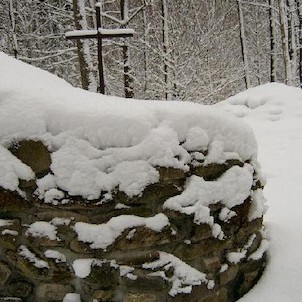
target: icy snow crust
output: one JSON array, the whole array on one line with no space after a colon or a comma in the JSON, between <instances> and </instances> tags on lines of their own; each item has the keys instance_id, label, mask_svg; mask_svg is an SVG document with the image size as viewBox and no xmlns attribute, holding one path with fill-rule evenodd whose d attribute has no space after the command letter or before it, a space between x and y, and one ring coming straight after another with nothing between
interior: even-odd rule
<instances>
[{"instance_id":1,"label":"icy snow crust","mask_svg":"<svg viewBox=\"0 0 302 302\"><path fill-rule=\"evenodd\" d=\"M0 76L0 166L0 187L11 190L18 190L18 179L30 180L35 176L30 168L23 164L4 148L17 141L25 139L41 140L52 152L51 174L37 181L38 187L37 193L48 202L55 203L64 198L62 190L71 195L78 195L91 200L98 199L103 192L111 192L117 188L131 197L141 194L147 185L155 183L159 180L159 174L155 167L160 166L179 168L186 171L193 155L187 151L210 149L205 161L209 163L217 160L224 161L230 158L236 158L245 161L256 157L257 147L253 133L249 127L237 119L225 117L223 113L216 113L214 108L191 103L128 100L96 94L74 88L57 77L11 58L0 52L1 71Z\"/></svg>"}]
</instances>

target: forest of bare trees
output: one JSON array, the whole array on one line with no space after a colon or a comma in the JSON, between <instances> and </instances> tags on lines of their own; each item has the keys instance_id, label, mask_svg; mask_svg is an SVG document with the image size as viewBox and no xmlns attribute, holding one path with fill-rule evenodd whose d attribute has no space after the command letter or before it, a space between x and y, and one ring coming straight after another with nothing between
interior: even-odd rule
<instances>
[{"instance_id":1,"label":"forest of bare trees","mask_svg":"<svg viewBox=\"0 0 302 302\"><path fill-rule=\"evenodd\" d=\"M0 0L0 50L26 62L47 70L60 76L75 86L81 86L92 91L97 91L98 85L97 40L87 39L76 42L65 39L65 32L76 29L87 30L96 28L95 2L100 2L102 27L110 29L121 28L132 28L135 32L134 37L103 40L103 59L105 71L106 94L144 99L179 100L211 103L219 101L244 89L272 81L282 82L294 86L302 86L302 0L99 0Z\"/></svg>"}]
</instances>

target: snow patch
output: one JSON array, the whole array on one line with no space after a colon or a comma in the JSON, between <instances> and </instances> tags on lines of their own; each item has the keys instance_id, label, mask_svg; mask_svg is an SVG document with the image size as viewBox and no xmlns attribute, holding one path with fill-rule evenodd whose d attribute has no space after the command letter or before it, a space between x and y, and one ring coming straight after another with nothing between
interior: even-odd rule
<instances>
[{"instance_id":1,"label":"snow patch","mask_svg":"<svg viewBox=\"0 0 302 302\"><path fill-rule=\"evenodd\" d=\"M188 265L173 255L164 252L160 252L160 258L154 262L148 263L143 264L143 268L148 269L155 270L157 271L149 275L161 277L171 283L172 283L172 287L169 293L173 297L179 294L187 294L191 293L193 286L197 286L205 283L209 289L213 289L215 284L213 280L208 280L205 273L203 273ZM165 272L171 269L173 270L173 277L167 277Z\"/></svg>"},{"instance_id":2,"label":"snow patch","mask_svg":"<svg viewBox=\"0 0 302 302\"><path fill-rule=\"evenodd\" d=\"M90 248L95 249L101 249L105 250L109 246L122 234L124 230L140 226L144 226L154 231L159 232L165 227L169 225L169 220L164 214L160 213L153 217L145 218L132 215L123 215L111 218L107 223L102 224L98 225L79 222L75 224L74 229L78 236L78 240L83 242L90 243Z\"/></svg>"},{"instance_id":3,"label":"snow patch","mask_svg":"<svg viewBox=\"0 0 302 302\"><path fill-rule=\"evenodd\" d=\"M213 236L219 239L223 239L224 236L220 226L216 223L214 223L214 218L210 212L209 205L221 202L229 211L234 206L242 204L250 195L251 189L253 182L253 169L251 165L245 163L244 167L234 166L224 173L220 178L215 181L206 181L202 178L195 175L189 178L185 186L185 190L179 195L168 199L163 206L166 208L189 215L194 214L194 223L199 224L205 223L209 225L212 229ZM222 213L225 214L226 210Z\"/></svg>"}]
</instances>

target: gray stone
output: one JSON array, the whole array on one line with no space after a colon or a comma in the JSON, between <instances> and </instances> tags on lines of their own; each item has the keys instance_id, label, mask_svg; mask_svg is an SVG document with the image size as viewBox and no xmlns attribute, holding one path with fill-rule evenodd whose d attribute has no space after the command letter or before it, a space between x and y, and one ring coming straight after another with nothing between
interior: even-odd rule
<instances>
[{"instance_id":1,"label":"gray stone","mask_svg":"<svg viewBox=\"0 0 302 302\"><path fill-rule=\"evenodd\" d=\"M3 262L0 262L0 285L4 285L7 281L9 278L11 274L12 273L10 268L9 265Z\"/></svg>"},{"instance_id":2,"label":"gray stone","mask_svg":"<svg viewBox=\"0 0 302 302\"><path fill-rule=\"evenodd\" d=\"M146 293L128 293L124 295L123 302L157 302L158 300L156 294Z\"/></svg>"},{"instance_id":3,"label":"gray stone","mask_svg":"<svg viewBox=\"0 0 302 302\"><path fill-rule=\"evenodd\" d=\"M239 268L238 266L229 266L228 269L220 274L220 285L225 285L230 282L234 280L238 274Z\"/></svg>"},{"instance_id":4,"label":"gray stone","mask_svg":"<svg viewBox=\"0 0 302 302\"><path fill-rule=\"evenodd\" d=\"M109 290L98 290L93 293L93 299L97 300L99 302L111 302L113 298L114 292Z\"/></svg>"},{"instance_id":5,"label":"gray stone","mask_svg":"<svg viewBox=\"0 0 302 302\"><path fill-rule=\"evenodd\" d=\"M26 298L30 296L33 290L33 285L27 282L23 281L19 281L17 282L11 283L8 288L8 291L11 296L14 296L22 298Z\"/></svg>"},{"instance_id":6,"label":"gray stone","mask_svg":"<svg viewBox=\"0 0 302 302\"><path fill-rule=\"evenodd\" d=\"M35 301L44 302L52 302L56 301L61 302L67 293L72 293L73 289L71 285L58 284L54 283L42 283L37 287Z\"/></svg>"}]
</instances>

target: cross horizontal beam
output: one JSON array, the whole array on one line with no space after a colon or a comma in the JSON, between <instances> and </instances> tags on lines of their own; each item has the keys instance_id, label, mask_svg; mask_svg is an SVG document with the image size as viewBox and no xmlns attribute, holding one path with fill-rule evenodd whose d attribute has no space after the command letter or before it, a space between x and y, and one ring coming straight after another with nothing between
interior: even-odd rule
<instances>
[{"instance_id":1,"label":"cross horizontal beam","mask_svg":"<svg viewBox=\"0 0 302 302\"><path fill-rule=\"evenodd\" d=\"M103 39L108 38L114 38L129 37L133 37L134 33L134 29L106 29L100 28L97 30L77 30L66 32L65 35L66 39L80 39L91 38L89 39L98 38L99 36Z\"/></svg>"}]
</instances>

